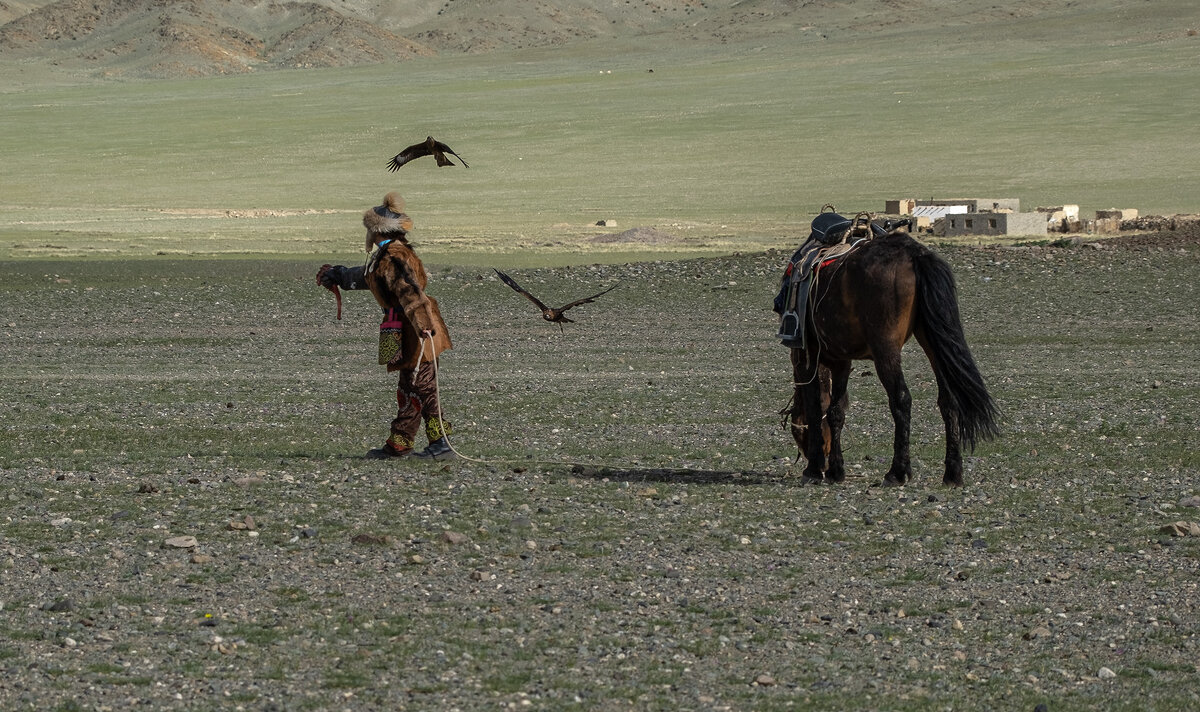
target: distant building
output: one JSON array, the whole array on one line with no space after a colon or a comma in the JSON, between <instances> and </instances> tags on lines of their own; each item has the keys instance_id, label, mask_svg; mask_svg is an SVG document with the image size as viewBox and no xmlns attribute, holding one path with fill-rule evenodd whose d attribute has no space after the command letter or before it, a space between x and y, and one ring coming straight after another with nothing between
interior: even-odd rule
<instances>
[{"instance_id":1,"label":"distant building","mask_svg":"<svg viewBox=\"0 0 1200 712\"><path fill-rule=\"evenodd\" d=\"M924 207L928 208L962 206L967 213L988 212L1020 212L1020 200L1015 198L968 198L946 199L924 199L907 198L885 200L885 213L891 215L918 215L918 208Z\"/></svg>"},{"instance_id":2,"label":"distant building","mask_svg":"<svg viewBox=\"0 0 1200 712\"><path fill-rule=\"evenodd\" d=\"M930 232L935 222L952 214L968 214L967 205L952 205L930 206L919 206L912 208L911 217L916 221L914 226L917 231Z\"/></svg>"},{"instance_id":3,"label":"distant building","mask_svg":"<svg viewBox=\"0 0 1200 712\"><path fill-rule=\"evenodd\" d=\"M966 206L968 213L999 212L1020 212L1020 201L1016 198L959 198L955 199L943 199L915 200L916 206L938 206L961 205Z\"/></svg>"},{"instance_id":4,"label":"distant building","mask_svg":"<svg viewBox=\"0 0 1200 712\"><path fill-rule=\"evenodd\" d=\"M915 214L916 200L910 198L906 199L889 200L885 201L885 214L905 216Z\"/></svg>"},{"instance_id":5,"label":"distant building","mask_svg":"<svg viewBox=\"0 0 1200 712\"><path fill-rule=\"evenodd\" d=\"M946 236L986 235L1004 236L1021 235L1047 235L1047 222L1046 215L1041 213L996 212L978 212L946 215L944 226Z\"/></svg>"}]
</instances>

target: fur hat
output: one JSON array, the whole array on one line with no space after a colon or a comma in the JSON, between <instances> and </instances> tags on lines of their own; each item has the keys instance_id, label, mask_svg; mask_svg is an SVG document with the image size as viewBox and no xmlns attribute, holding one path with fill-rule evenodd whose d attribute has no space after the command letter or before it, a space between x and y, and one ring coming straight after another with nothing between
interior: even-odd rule
<instances>
[{"instance_id":1,"label":"fur hat","mask_svg":"<svg viewBox=\"0 0 1200 712\"><path fill-rule=\"evenodd\" d=\"M398 191L391 191L384 196L383 203L383 207L394 213L403 213L405 209L405 201Z\"/></svg>"},{"instance_id":2,"label":"fur hat","mask_svg":"<svg viewBox=\"0 0 1200 712\"><path fill-rule=\"evenodd\" d=\"M384 196L383 204L367 210L363 217L363 223L367 230L366 241L366 248L369 252L378 240L385 236L396 238L404 238L413 227L413 220L403 212L405 205L403 197L397 191L393 191Z\"/></svg>"}]
</instances>

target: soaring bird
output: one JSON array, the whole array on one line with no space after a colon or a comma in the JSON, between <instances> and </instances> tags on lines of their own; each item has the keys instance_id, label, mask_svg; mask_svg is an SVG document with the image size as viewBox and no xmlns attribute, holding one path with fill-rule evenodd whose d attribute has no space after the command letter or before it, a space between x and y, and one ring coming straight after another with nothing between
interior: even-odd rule
<instances>
[{"instance_id":1,"label":"soaring bird","mask_svg":"<svg viewBox=\"0 0 1200 712\"><path fill-rule=\"evenodd\" d=\"M388 165L389 171L396 171L408 162L421 157L430 155L434 156L438 166L456 166L445 154L451 154L459 159L464 167L469 167L464 160L447 145L429 136L425 141L410 146L404 149L391 160Z\"/></svg>"},{"instance_id":2,"label":"soaring bird","mask_svg":"<svg viewBox=\"0 0 1200 712\"><path fill-rule=\"evenodd\" d=\"M577 300L557 308L550 308L523 288L507 275L499 270L494 270L503 282L528 299L541 310L543 319L549 322L557 323L563 332L563 323L574 323L572 319L565 316L564 312L578 305L590 303L598 297L612 290L616 285L592 296Z\"/></svg>"}]
</instances>

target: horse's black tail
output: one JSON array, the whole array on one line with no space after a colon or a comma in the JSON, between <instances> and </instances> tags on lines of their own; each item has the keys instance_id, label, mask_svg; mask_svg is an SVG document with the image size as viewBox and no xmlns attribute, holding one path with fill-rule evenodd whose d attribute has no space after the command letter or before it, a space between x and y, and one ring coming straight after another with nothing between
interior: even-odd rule
<instances>
[{"instance_id":1,"label":"horse's black tail","mask_svg":"<svg viewBox=\"0 0 1200 712\"><path fill-rule=\"evenodd\" d=\"M955 281L949 265L936 254L922 246L910 251L917 279L917 309L927 342L934 353L934 369L949 409L956 415L962 438L972 450L978 441L991 439L999 434L997 406L988 392L973 356L965 340L957 301Z\"/></svg>"}]
</instances>

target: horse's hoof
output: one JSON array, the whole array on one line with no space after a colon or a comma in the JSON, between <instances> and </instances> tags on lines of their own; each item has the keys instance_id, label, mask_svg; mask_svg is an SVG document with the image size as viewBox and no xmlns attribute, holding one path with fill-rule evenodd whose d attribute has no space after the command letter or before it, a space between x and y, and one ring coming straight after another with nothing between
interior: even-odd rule
<instances>
[{"instance_id":1,"label":"horse's hoof","mask_svg":"<svg viewBox=\"0 0 1200 712\"><path fill-rule=\"evenodd\" d=\"M823 484L823 479L820 477L806 476L801 477L801 485L804 486L815 485L819 485Z\"/></svg>"},{"instance_id":2,"label":"horse's hoof","mask_svg":"<svg viewBox=\"0 0 1200 712\"><path fill-rule=\"evenodd\" d=\"M943 485L947 487L956 488L961 488L965 485L961 478L957 479L947 478L943 480Z\"/></svg>"},{"instance_id":3,"label":"horse's hoof","mask_svg":"<svg viewBox=\"0 0 1200 712\"><path fill-rule=\"evenodd\" d=\"M902 487L905 483L892 477L893 476L889 475L884 478L882 482L882 486L887 487Z\"/></svg>"}]
</instances>

